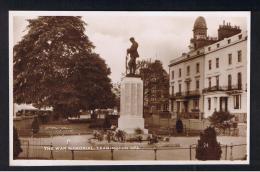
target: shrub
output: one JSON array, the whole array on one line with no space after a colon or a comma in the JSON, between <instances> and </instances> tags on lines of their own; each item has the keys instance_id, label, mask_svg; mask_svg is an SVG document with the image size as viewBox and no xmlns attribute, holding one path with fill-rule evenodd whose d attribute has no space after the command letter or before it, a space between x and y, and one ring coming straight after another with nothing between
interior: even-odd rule
<instances>
[{"instance_id":1,"label":"shrub","mask_svg":"<svg viewBox=\"0 0 260 172\"><path fill-rule=\"evenodd\" d=\"M33 134L35 134L39 132L39 121L37 117L35 117L32 123L32 128Z\"/></svg>"},{"instance_id":2,"label":"shrub","mask_svg":"<svg viewBox=\"0 0 260 172\"><path fill-rule=\"evenodd\" d=\"M217 143L216 133L215 129L213 127L209 127L205 129L203 133L201 133L200 138L198 141L198 145L196 147L196 159L201 160L220 160L222 152L220 143L218 141Z\"/></svg>"},{"instance_id":3,"label":"shrub","mask_svg":"<svg viewBox=\"0 0 260 172\"><path fill-rule=\"evenodd\" d=\"M125 142L126 137L126 133L122 130L118 130L118 132L117 130L115 135L117 139L117 141L121 142Z\"/></svg>"},{"instance_id":4,"label":"shrub","mask_svg":"<svg viewBox=\"0 0 260 172\"><path fill-rule=\"evenodd\" d=\"M218 128L224 128L222 129L230 128L231 126L230 120L235 116L231 114L227 111L228 112L222 111L216 111L212 114L213 115L209 117L209 119L211 123L211 125L212 125Z\"/></svg>"},{"instance_id":5,"label":"shrub","mask_svg":"<svg viewBox=\"0 0 260 172\"><path fill-rule=\"evenodd\" d=\"M183 133L183 123L181 119L178 119L176 122L176 129L177 133Z\"/></svg>"},{"instance_id":6,"label":"shrub","mask_svg":"<svg viewBox=\"0 0 260 172\"><path fill-rule=\"evenodd\" d=\"M21 143L19 138L18 135L17 130L14 126L13 129L13 156L15 160L22 151L23 151L21 147Z\"/></svg>"},{"instance_id":7,"label":"shrub","mask_svg":"<svg viewBox=\"0 0 260 172\"><path fill-rule=\"evenodd\" d=\"M154 144L159 142L158 136L153 134L151 135L149 135L148 138L148 144Z\"/></svg>"},{"instance_id":8,"label":"shrub","mask_svg":"<svg viewBox=\"0 0 260 172\"><path fill-rule=\"evenodd\" d=\"M135 129L135 134L143 134L144 132L142 129L138 128Z\"/></svg>"},{"instance_id":9,"label":"shrub","mask_svg":"<svg viewBox=\"0 0 260 172\"><path fill-rule=\"evenodd\" d=\"M109 144L113 139L114 137L114 132L109 130L107 132L107 137L106 137Z\"/></svg>"},{"instance_id":10,"label":"shrub","mask_svg":"<svg viewBox=\"0 0 260 172\"><path fill-rule=\"evenodd\" d=\"M164 139L166 140L164 141L169 142L170 140L170 138L168 137Z\"/></svg>"}]
</instances>

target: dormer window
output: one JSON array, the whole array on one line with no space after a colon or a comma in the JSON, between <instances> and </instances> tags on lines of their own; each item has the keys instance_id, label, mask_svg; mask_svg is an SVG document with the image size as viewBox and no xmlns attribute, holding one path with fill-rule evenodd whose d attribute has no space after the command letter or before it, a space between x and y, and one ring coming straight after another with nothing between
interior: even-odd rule
<instances>
[{"instance_id":1,"label":"dormer window","mask_svg":"<svg viewBox=\"0 0 260 172\"><path fill-rule=\"evenodd\" d=\"M211 51L211 47L208 47L208 51Z\"/></svg>"},{"instance_id":2,"label":"dormer window","mask_svg":"<svg viewBox=\"0 0 260 172\"><path fill-rule=\"evenodd\" d=\"M218 49L220 45L220 44L218 42L217 47Z\"/></svg>"},{"instance_id":3,"label":"dormer window","mask_svg":"<svg viewBox=\"0 0 260 172\"><path fill-rule=\"evenodd\" d=\"M238 36L239 40L242 39L242 34L241 34L239 35Z\"/></svg>"},{"instance_id":4,"label":"dormer window","mask_svg":"<svg viewBox=\"0 0 260 172\"><path fill-rule=\"evenodd\" d=\"M228 39L228 44L232 43L231 42L231 39Z\"/></svg>"}]
</instances>

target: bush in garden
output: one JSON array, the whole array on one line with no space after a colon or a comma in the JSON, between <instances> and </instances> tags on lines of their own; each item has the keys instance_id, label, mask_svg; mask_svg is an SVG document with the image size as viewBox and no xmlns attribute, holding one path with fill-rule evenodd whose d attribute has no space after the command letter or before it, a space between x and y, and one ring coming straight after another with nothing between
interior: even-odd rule
<instances>
[{"instance_id":1,"label":"bush in garden","mask_svg":"<svg viewBox=\"0 0 260 172\"><path fill-rule=\"evenodd\" d=\"M231 119L235 116L230 113L231 112L225 111L215 111L209 118L209 119L211 123L211 125L212 125L218 128L224 128L222 129L230 128L231 126Z\"/></svg>"},{"instance_id":2,"label":"bush in garden","mask_svg":"<svg viewBox=\"0 0 260 172\"><path fill-rule=\"evenodd\" d=\"M148 137L148 144L154 144L159 142L158 136L154 134L150 135Z\"/></svg>"},{"instance_id":3,"label":"bush in garden","mask_svg":"<svg viewBox=\"0 0 260 172\"><path fill-rule=\"evenodd\" d=\"M122 130L117 130L115 136L117 139L117 141L121 142L125 142L126 137L126 133Z\"/></svg>"},{"instance_id":4,"label":"bush in garden","mask_svg":"<svg viewBox=\"0 0 260 172\"><path fill-rule=\"evenodd\" d=\"M13 129L13 156L15 160L22 151L23 151L21 147L21 143L18 135L17 130L14 126Z\"/></svg>"},{"instance_id":5,"label":"bush in garden","mask_svg":"<svg viewBox=\"0 0 260 172\"><path fill-rule=\"evenodd\" d=\"M213 127L209 127L205 129L203 133L201 133L200 138L198 141L198 145L196 147L196 159L201 160L220 160L222 152L220 143L218 141L217 143L216 133L215 129Z\"/></svg>"},{"instance_id":6,"label":"bush in garden","mask_svg":"<svg viewBox=\"0 0 260 172\"><path fill-rule=\"evenodd\" d=\"M34 134L38 133L40 128L39 127L39 121L37 117L35 117L32 123L32 128L33 134Z\"/></svg>"},{"instance_id":7,"label":"bush in garden","mask_svg":"<svg viewBox=\"0 0 260 172\"><path fill-rule=\"evenodd\" d=\"M94 139L97 139L99 141L103 141L104 139L104 133L100 131L96 130L94 130L93 133Z\"/></svg>"},{"instance_id":8,"label":"bush in garden","mask_svg":"<svg viewBox=\"0 0 260 172\"><path fill-rule=\"evenodd\" d=\"M114 137L114 133L110 130L107 130L107 140L109 144L113 139Z\"/></svg>"},{"instance_id":9,"label":"bush in garden","mask_svg":"<svg viewBox=\"0 0 260 172\"><path fill-rule=\"evenodd\" d=\"M135 134L138 134L136 135L140 134L144 134L144 131L141 129L140 128L136 128L135 130Z\"/></svg>"},{"instance_id":10,"label":"bush in garden","mask_svg":"<svg viewBox=\"0 0 260 172\"><path fill-rule=\"evenodd\" d=\"M183 133L183 123L181 119L178 119L176 122L176 129L177 133Z\"/></svg>"}]
</instances>

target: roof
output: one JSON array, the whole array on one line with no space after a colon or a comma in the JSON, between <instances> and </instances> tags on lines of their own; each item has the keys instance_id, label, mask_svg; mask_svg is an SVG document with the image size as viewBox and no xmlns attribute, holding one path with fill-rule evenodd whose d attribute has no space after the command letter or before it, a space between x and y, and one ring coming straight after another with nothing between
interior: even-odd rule
<instances>
[{"instance_id":1,"label":"roof","mask_svg":"<svg viewBox=\"0 0 260 172\"><path fill-rule=\"evenodd\" d=\"M197 29L207 29L206 21L204 17L200 16L195 20L194 27L192 28Z\"/></svg>"}]
</instances>

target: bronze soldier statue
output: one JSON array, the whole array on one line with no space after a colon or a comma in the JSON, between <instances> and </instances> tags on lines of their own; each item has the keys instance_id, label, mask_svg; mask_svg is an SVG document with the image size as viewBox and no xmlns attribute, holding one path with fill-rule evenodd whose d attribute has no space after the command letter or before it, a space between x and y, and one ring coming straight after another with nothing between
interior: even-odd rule
<instances>
[{"instance_id":1,"label":"bronze soldier statue","mask_svg":"<svg viewBox=\"0 0 260 172\"><path fill-rule=\"evenodd\" d=\"M136 58L140 57L139 56L137 49L138 48L138 44L132 36L130 39L130 41L132 44L130 48L128 49L127 50L127 57L129 53L130 55L130 59L128 63L128 66L130 71L129 75L131 76L135 75L136 69Z\"/></svg>"}]
</instances>

